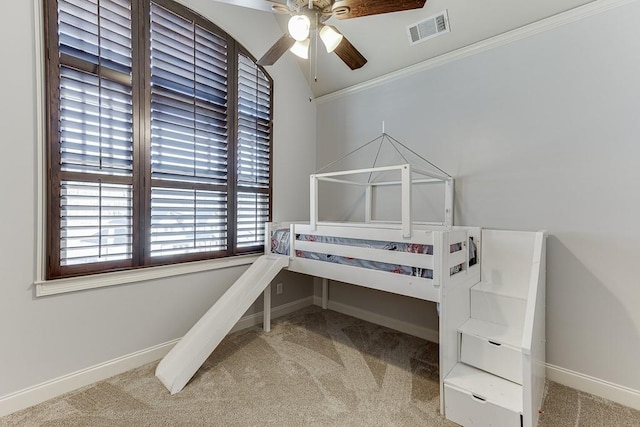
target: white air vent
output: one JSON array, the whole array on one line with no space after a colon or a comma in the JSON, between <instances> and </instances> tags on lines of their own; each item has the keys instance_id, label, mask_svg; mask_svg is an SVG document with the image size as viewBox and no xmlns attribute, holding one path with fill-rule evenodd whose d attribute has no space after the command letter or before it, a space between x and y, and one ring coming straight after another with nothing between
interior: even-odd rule
<instances>
[{"instance_id":1,"label":"white air vent","mask_svg":"<svg viewBox=\"0 0 640 427\"><path fill-rule=\"evenodd\" d=\"M449 32L450 31L447 10L445 10L435 15L430 17L406 28L410 45L412 45Z\"/></svg>"}]
</instances>

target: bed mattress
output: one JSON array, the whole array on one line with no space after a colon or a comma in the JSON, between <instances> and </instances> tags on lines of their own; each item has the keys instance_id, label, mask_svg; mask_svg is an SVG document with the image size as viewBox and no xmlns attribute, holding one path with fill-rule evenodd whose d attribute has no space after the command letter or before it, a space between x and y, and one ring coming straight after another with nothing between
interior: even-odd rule
<instances>
[{"instance_id":1,"label":"bed mattress","mask_svg":"<svg viewBox=\"0 0 640 427\"><path fill-rule=\"evenodd\" d=\"M386 263L361 259L314 252L296 251L296 257L306 258L310 259L378 270L411 276L433 279L433 273L432 269L419 268L403 265ZM397 242L387 242L371 240L301 234L296 234L296 240L317 242L378 249L411 253L419 253L427 255L433 255L433 246L429 245ZM271 238L271 252L288 256L290 252L290 229L280 229L274 231Z\"/></svg>"}]
</instances>

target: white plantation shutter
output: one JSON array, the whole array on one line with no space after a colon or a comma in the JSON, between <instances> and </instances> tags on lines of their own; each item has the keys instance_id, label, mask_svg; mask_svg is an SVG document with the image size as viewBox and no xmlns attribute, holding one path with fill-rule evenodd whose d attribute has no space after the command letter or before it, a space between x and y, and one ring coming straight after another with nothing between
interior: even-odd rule
<instances>
[{"instance_id":1,"label":"white plantation shutter","mask_svg":"<svg viewBox=\"0 0 640 427\"><path fill-rule=\"evenodd\" d=\"M214 24L174 0L45 0L45 33L47 37L48 154L47 167L47 279L214 258L262 250L264 222L271 219L272 80L244 48Z\"/></svg>"},{"instance_id":2,"label":"white plantation shutter","mask_svg":"<svg viewBox=\"0 0 640 427\"><path fill-rule=\"evenodd\" d=\"M68 171L102 174L123 175L131 176L133 168L133 120L131 87L62 66L61 70L60 97L60 142L61 170Z\"/></svg>"},{"instance_id":3,"label":"white plantation shutter","mask_svg":"<svg viewBox=\"0 0 640 427\"><path fill-rule=\"evenodd\" d=\"M227 249L227 149L228 135L227 64L227 45L225 39L170 11L152 3L151 12L151 174L153 185L151 196L151 256L170 255L209 251L223 251Z\"/></svg>"},{"instance_id":4,"label":"white plantation shutter","mask_svg":"<svg viewBox=\"0 0 640 427\"><path fill-rule=\"evenodd\" d=\"M243 192L239 192L237 198L237 246L240 248L257 246L264 244L264 225L269 219L270 204L269 202L269 194Z\"/></svg>"},{"instance_id":5,"label":"white plantation shutter","mask_svg":"<svg viewBox=\"0 0 640 427\"><path fill-rule=\"evenodd\" d=\"M264 241L264 223L270 219L270 199L271 117L271 82L254 61L241 53L238 57L238 119L237 164L237 248L260 246Z\"/></svg>"},{"instance_id":6,"label":"white plantation shutter","mask_svg":"<svg viewBox=\"0 0 640 427\"><path fill-rule=\"evenodd\" d=\"M102 261L112 261L132 258L132 187L128 185L63 181L61 193L62 230L61 237L61 265L71 265Z\"/></svg>"},{"instance_id":7,"label":"white plantation shutter","mask_svg":"<svg viewBox=\"0 0 640 427\"><path fill-rule=\"evenodd\" d=\"M59 167L61 182L58 196L59 208L59 266L89 263L131 259L133 229L132 225L133 121L131 13L130 1L122 0L58 0L59 48Z\"/></svg>"},{"instance_id":8,"label":"white plantation shutter","mask_svg":"<svg viewBox=\"0 0 640 427\"><path fill-rule=\"evenodd\" d=\"M152 188L152 195L151 252L153 256L170 255L198 252L226 250L227 241L226 224L227 216L226 193L196 190Z\"/></svg>"},{"instance_id":9,"label":"white plantation shutter","mask_svg":"<svg viewBox=\"0 0 640 427\"><path fill-rule=\"evenodd\" d=\"M131 75L132 54L131 49L131 0L58 0L59 38L59 51L61 56L68 56L118 72Z\"/></svg>"}]
</instances>

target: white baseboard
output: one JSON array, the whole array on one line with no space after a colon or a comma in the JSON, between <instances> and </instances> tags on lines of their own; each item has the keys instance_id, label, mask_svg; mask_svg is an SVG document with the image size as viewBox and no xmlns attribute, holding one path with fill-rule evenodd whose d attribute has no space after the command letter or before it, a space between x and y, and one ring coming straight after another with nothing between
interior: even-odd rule
<instances>
[{"instance_id":1,"label":"white baseboard","mask_svg":"<svg viewBox=\"0 0 640 427\"><path fill-rule=\"evenodd\" d=\"M93 383L103 380L162 358L177 343L176 339L65 375L5 396L0 397L0 417L34 405ZM546 374L548 379L566 386L602 397L628 407L640 410L640 391L635 390L547 363ZM335 301L329 301L328 309L431 341L438 343L438 332L430 329L405 322ZM321 306L322 298L316 296L305 298L272 308L272 318L279 317L313 304ZM243 317L234 327L231 332L233 332L261 324L263 314L261 312Z\"/></svg>"},{"instance_id":2,"label":"white baseboard","mask_svg":"<svg viewBox=\"0 0 640 427\"><path fill-rule=\"evenodd\" d=\"M330 300L328 300L328 309L357 318L411 335L436 343L438 343L438 331L430 329L417 325L402 321L370 311L354 307L353 306ZM314 295L313 300L314 305L322 306L322 298Z\"/></svg>"},{"instance_id":3,"label":"white baseboard","mask_svg":"<svg viewBox=\"0 0 640 427\"><path fill-rule=\"evenodd\" d=\"M0 397L0 416L5 416L17 411L21 410L93 383L100 381L162 358L179 340L173 340L168 342L145 349L105 362L59 377L5 396Z\"/></svg>"},{"instance_id":4,"label":"white baseboard","mask_svg":"<svg viewBox=\"0 0 640 427\"><path fill-rule=\"evenodd\" d=\"M546 373L547 379L583 392L589 393L607 399L625 406L640 410L640 391L636 390L593 377L554 365L546 364Z\"/></svg>"},{"instance_id":5,"label":"white baseboard","mask_svg":"<svg viewBox=\"0 0 640 427\"><path fill-rule=\"evenodd\" d=\"M640 410L640 391L636 390L553 365L546 364L546 376L550 380L569 387L607 399L625 406ZM345 304L329 300L328 305L329 309L379 325L383 326L438 343L438 332L433 330L405 322ZM322 298L314 295L313 300L314 305L321 306Z\"/></svg>"},{"instance_id":6,"label":"white baseboard","mask_svg":"<svg viewBox=\"0 0 640 427\"><path fill-rule=\"evenodd\" d=\"M0 417L8 415L12 413L29 407L96 382L100 381L163 358L180 339L171 341L148 348L111 360L32 386L14 393L0 397ZM308 297L272 308L272 319L311 305L314 297ZM234 326L231 332L235 332L239 330L261 324L263 315L262 312L245 316Z\"/></svg>"}]
</instances>

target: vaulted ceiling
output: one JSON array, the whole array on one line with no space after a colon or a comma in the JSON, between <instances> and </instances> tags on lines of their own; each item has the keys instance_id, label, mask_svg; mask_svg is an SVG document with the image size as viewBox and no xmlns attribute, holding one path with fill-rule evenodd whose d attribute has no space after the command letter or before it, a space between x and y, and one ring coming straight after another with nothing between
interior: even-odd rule
<instances>
[{"instance_id":1,"label":"vaulted ceiling","mask_svg":"<svg viewBox=\"0 0 640 427\"><path fill-rule=\"evenodd\" d=\"M460 0L428 0L425 6L420 9L342 20L332 17L326 23L335 26L369 60L362 68L351 71L336 55L327 53L321 44L316 56L312 48L309 60L298 59L298 64L307 78L313 94L317 97L370 80L421 62L564 12L594 0L486 0L482 1ZM450 32L410 46L407 27L445 10L448 14ZM249 7L270 13L270 4L265 0L215 0L243 7ZM285 34L289 15L275 15ZM294 55L288 52L284 55Z\"/></svg>"}]
</instances>

